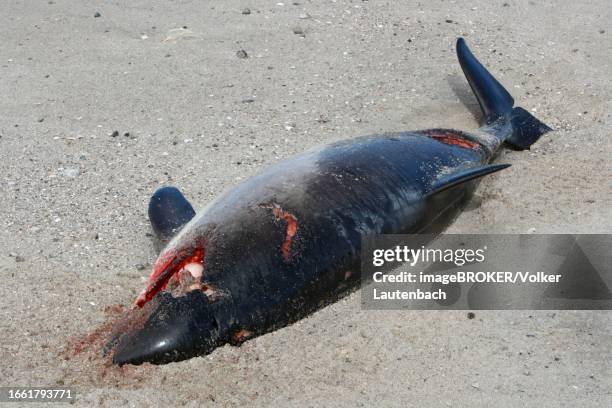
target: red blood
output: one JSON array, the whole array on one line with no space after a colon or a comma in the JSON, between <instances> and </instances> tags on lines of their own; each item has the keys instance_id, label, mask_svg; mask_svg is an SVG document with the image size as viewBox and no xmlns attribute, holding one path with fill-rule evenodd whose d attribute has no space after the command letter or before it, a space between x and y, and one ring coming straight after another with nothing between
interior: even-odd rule
<instances>
[{"instance_id":1,"label":"red blood","mask_svg":"<svg viewBox=\"0 0 612 408\"><path fill-rule=\"evenodd\" d=\"M281 246L282 251L284 259L288 262L291 258L291 246L294 238L297 233L298 227L298 221L296 217L292 214L283 210L279 207L272 207L272 211L276 218L285 220L287 224L286 232L286 236L284 241Z\"/></svg>"},{"instance_id":2,"label":"red blood","mask_svg":"<svg viewBox=\"0 0 612 408\"><path fill-rule=\"evenodd\" d=\"M121 305L113 305L106 308L107 313L115 315L94 330L86 334L70 340L69 355L76 355L81 353L86 350L90 350L96 354L100 354L107 341L115 337L119 334L136 330L141 329L148 318L152 308L147 309L127 310Z\"/></svg>"},{"instance_id":3,"label":"red blood","mask_svg":"<svg viewBox=\"0 0 612 408\"><path fill-rule=\"evenodd\" d=\"M152 273L147 281L146 289L139 295L135 302L135 306L141 307L149 301L159 292L165 290L169 282L174 279L180 281L179 273L184 266L190 263L203 263L204 253L204 248L196 248L189 254L186 250L178 254L172 249L160 256L156 262Z\"/></svg>"},{"instance_id":4,"label":"red blood","mask_svg":"<svg viewBox=\"0 0 612 408\"><path fill-rule=\"evenodd\" d=\"M454 133L449 131L439 130L441 131L436 130L432 131L428 131L424 132L427 136L439 141L445 144L458 146L464 148L472 149L476 149L480 147L479 143L472 141L466 139L459 134Z\"/></svg>"}]
</instances>

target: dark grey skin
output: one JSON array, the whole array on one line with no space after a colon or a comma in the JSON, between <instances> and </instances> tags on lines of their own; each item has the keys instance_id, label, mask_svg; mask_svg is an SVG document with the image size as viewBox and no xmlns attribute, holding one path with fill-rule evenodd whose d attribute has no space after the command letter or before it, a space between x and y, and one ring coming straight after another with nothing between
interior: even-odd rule
<instances>
[{"instance_id":1,"label":"dark grey skin","mask_svg":"<svg viewBox=\"0 0 612 408\"><path fill-rule=\"evenodd\" d=\"M184 226L179 221L159 224L166 214L171 221L177 213L175 204L167 208L157 205L149 212L157 234L167 236L169 231L180 230L161 254L147 287L137 302L137 313L145 321L135 329L115 334L108 345L116 364L163 363L205 354L225 343L239 344L247 339L285 326L338 299L359 286L361 239L376 234L439 233L457 216L468 200L480 177L508 166L488 164L504 141L525 149L549 128L520 108L513 108L513 100L505 90L478 62L460 39L457 46L460 61L485 113L485 125L474 133L440 129L360 137L315 148L269 168L226 193L201 211ZM192 261L204 265L199 288L173 293L165 287L185 264ZM162 190L154 195L157 204L170 195L180 202L182 197L178 191Z\"/></svg>"}]
</instances>

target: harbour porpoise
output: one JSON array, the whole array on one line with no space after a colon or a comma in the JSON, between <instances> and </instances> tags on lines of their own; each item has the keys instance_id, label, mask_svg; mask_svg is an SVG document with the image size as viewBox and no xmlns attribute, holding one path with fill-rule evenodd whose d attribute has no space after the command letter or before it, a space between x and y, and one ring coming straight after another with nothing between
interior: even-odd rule
<instances>
[{"instance_id":1,"label":"harbour porpoise","mask_svg":"<svg viewBox=\"0 0 612 408\"><path fill-rule=\"evenodd\" d=\"M149 215L153 229L165 246L155 264L145 288L135 301L131 314L132 324L121 324L106 341L105 351L116 364L165 363L207 354L224 343L239 344L251 338L286 326L337 300L358 287L360 282L360 247L362 238L378 234L438 234L460 213L481 177L506 168L509 164L490 164L503 143L519 150L527 148L550 129L524 109L515 106L511 94L478 62L461 37L456 45L459 62L483 112L483 124L478 130L469 132L440 128L357 137L313 148L270 167L231 189L197 213L175 187L162 187L150 198Z\"/></svg>"}]
</instances>

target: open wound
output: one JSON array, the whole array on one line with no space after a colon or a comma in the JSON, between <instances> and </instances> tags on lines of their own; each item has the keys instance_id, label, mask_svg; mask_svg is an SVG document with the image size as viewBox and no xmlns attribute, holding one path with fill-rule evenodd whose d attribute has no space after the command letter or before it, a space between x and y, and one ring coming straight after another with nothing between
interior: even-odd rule
<instances>
[{"instance_id":1,"label":"open wound","mask_svg":"<svg viewBox=\"0 0 612 408\"><path fill-rule=\"evenodd\" d=\"M281 246L281 250L283 257L286 262L288 262L292 259L291 248L294 238L297 234L298 230L298 219L291 213L282 209L279 204L273 203L271 204L263 204L260 206L271 210L277 221L283 220L286 224L285 238Z\"/></svg>"},{"instance_id":2,"label":"open wound","mask_svg":"<svg viewBox=\"0 0 612 408\"><path fill-rule=\"evenodd\" d=\"M480 144L474 141L472 141L466 138L459 132L441 129L432 129L417 132L445 144L457 146L462 148L471 149L476 149L480 147Z\"/></svg>"},{"instance_id":3,"label":"open wound","mask_svg":"<svg viewBox=\"0 0 612 408\"><path fill-rule=\"evenodd\" d=\"M154 266L153 271L147 281L147 285L135 301L135 306L142 307L158 293L161 291L169 290L174 293L176 289L187 291L200 288L202 275L204 268L204 248L196 248L188 252L178 253L171 249L159 257Z\"/></svg>"}]
</instances>

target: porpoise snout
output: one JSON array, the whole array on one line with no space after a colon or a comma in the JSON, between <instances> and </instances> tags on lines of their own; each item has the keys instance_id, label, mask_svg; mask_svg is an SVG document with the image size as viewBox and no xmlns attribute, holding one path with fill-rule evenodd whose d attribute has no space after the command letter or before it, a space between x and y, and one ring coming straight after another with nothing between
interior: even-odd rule
<instances>
[{"instance_id":1,"label":"porpoise snout","mask_svg":"<svg viewBox=\"0 0 612 408\"><path fill-rule=\"evenodd\" d=\"M205 294L200 291L192 291L180 297L173 297L170 293L162 292L158 294L159 303L153 310L142 328L122 334L115 340L116 344L113 355L112 362L119 365L128 364L140 364L146 362L157 364L183 360L200 354L209 352L217 346L220 338L219 327L211 311Z\"/></svg>"}]
</instances>

